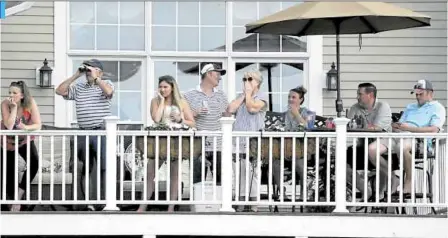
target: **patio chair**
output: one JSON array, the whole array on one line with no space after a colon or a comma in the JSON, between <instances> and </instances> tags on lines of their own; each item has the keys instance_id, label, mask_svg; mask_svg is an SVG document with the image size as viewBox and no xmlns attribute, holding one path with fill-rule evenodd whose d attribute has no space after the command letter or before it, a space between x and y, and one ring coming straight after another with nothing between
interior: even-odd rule
<instances>
[{"instance_id":1,"label":"patio chair","mask_svg":"<svg viewBox=\"0 0 448 238\"><path fill-rule=\"evenodd\" d=\"M424 157L424 140L421 138L416 138L415 155L415 162L414 166L415 170L419 170L423 171L425 168L424 163L427 163L427 170L425 176L427 176L427 190L426 197L431 203L433 202L432 179L434 169L435 157L435 139L432 139L432 147L428 148L426 159L426 161ZM393 173L400 170L400 157L399 153L394 152L391 156L392 160L392 176L397 176ZM376 175L375 168L368 175L368 179L374 195L376 187L375 184ZM399 113L392 113L392 122L398 122L404 112L402 111ZM400 198L399 194L396 193L391 195L391 202L398 202ZM379 212L387 212L387 208L372 207L372 212L378 211ZM424 193L419 193L415 192L415 199L424 199L425 195ZM410 194L403 194L403 200L411 199ZM438 214L434 207L430 207L433 214ZM387 151L383 156L388 158ZM387 202L387 191L384 198ZM397 207L395 212L399 213L399 208ZM417 209L418 208L414 207L414 212L417 213ZM404 207L401 213L406 213Z\"/></svg>"},{"instance_id":2,"label":"patio chair","mask_svg":"<svg viewBox=\"0 0 448 238\"><path fill-rule=\"evenodd\" d=\"M283 129L285 125L285 112L275 112L267 111L265 119L265 131L278 131ZM285 158L284 165L284 184L292 184L292 162L291 158ZM322 142L321 145L321 150L319 162L319 174L323 174L325 169L323 165L325 164L326 152ZM280 191L280 184L276 184L273 177L273 187L274 191L272 196L273 200L279 202L281 197L279 195ZM269 167L265 164L262 168L261 183L264 184L269 184L268 171ZM315 122L315 127L321 127L325 126L325 122L327 118L320 116L316 115ZM314 171L316 159L312 159L307 162L307 170L311 170ZM312 179L316 179L313 172L308 172L307 175L308 176L307 181L309 181ZM284 195L284 202L290 202L293 200ZM274 212L278 212L278 206L274 206ZM261 198L264 199L269 199L266 195ZM295 206L292 206L292 211L295 212ZM296 199L296 201L303 201L303 199ZM303 212L303 206L300 207L301 212ZM270 211L272 211L272 206L269 206ZM269 194L269 188L268 186L267 195ZM274 173L273 176L277 176ZM283 188L284 190L287 188Z\"/></svg>"}]
</instances>

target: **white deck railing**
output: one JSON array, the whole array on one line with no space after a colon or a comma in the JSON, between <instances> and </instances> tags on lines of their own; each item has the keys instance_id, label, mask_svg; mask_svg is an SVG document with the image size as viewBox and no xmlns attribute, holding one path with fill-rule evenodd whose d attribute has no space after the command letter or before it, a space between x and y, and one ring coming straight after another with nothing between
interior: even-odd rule
<instances>
[{"instance_id":1,"label":"white deck railing","mask_svg":"<svg viewBox=\"0 0 448 238\"><path fill-rule=\"evenodd\" d=\"M39 153L38 170L36 177L30 182L30 153L21 161L19 153L14 153L14 171L7 170L6 149L2 152L1 187L1 204L50 205L79 205L98 204L105 205L104 210L115 210L128 205L146 204L159 205L165 204L190 205L193 211L233 211L242 207L255 210L299 207L305 211L363 212L373 210L394 210L407 213L428 214L445 210L448 205L448 185L446 181L448 169L446 161L447 133L430 134L402 133L347 133L347 118L336 119L336 132L232 132L233 118L221 118L222 131L217 132L195 131L117 131L117 118L108 118L105 131L84 131L80 130L23 132L19 131L0 131L4 148L6 144L5 136L12 136L18 143L18 135L26 135L26 139L36 136L35 144ZM413 176L412 191L410 196L402 192L404 168L403 149L395 153L390 145L385 156L387 163L387 186L383 193L378 182L383 174L379 166L379 159L372 168L367 166L368 156L364 156L364 169L353 170L347 163L347 146L363 146L368 151L368 144L358 145L360 139L375 141L382 138L392 144L392 139L413 139L412 164ZM86 163L78 160L80 149L77 141L95 137L97 141L106 140L106 170L101 170L101 162L93 157L101 157L101 142L97 146L95 156L90 149L85 152ZM7 183L13 183L16 189L23 174L27 175L25 195L19 200L17 189L7 197ZM9 173L14 173L14 181L6 179ZM434 144L428 147L426 142L433 140ZM423 143L417 143L416 138L422 138ZM392 183L398 180L398 190ZM356 169L356 159L353 163ZM205 149L212 148L212 152Z\"/></svg>"}]
</instances>

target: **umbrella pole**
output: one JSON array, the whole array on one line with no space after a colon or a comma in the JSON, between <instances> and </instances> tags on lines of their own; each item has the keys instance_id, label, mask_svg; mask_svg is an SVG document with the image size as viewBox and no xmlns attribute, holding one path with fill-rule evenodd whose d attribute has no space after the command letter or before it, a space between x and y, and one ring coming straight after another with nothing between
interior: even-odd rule
<instances>
[{"instance_id":1,"label":"umbrella pole","mask_svg":"<svg viewBox=\"0 0 448 238\"><path fill-rule=\"evenodd\" d=\"M271 68L269 65L268 70L268 87L269 95L268 93L269 99L268 97L269 101L269 111L272 111L272 85L271 78L272 74L271 72Z\"/></svg>"},{"instance_id":2,"label":"umbrella pole","mask_svg":"<svg viewBox=\"0 0 448 238\"><path fill-rule=\"evenodd\" d=\"M341 114L343 110L343 106L341 98L340 85L340 34L339 36L340 30L340 21L335 21L336 33L336 54L337 60L336 58L337 64L337 94L336 105L337 117L341 117Z\"/></svg>"}]
</instances>

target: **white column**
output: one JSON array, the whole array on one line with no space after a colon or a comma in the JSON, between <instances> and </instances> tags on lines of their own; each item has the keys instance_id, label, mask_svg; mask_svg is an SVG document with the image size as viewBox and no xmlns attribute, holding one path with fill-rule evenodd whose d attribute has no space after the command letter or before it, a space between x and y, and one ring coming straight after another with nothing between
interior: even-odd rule
<instances>
[{"instance_id":1,"label":"white column","mask_svg":"<svg viewBox=\"0 0 448 238\"><path fill-rule=\"evenodd\" d=\"M336 207L333 212L340 213L348 213L346 206L346 175L347 161L346 157L347 141L347 126L349 119L340 117L334 120L336 127L336 145L335 174L336 178L335 185L335 195Z\"/></svg>"},{"instance_id":2,"label":"white column","mask_svg":"<svg viewBox=\"0 0 448 238\"><path fill-rule=\"evenodd\" d=\"M233 174L232 167L232 136L233 124L235 120L233 117L223 117L220 119L222 134L221 164L222 200L221 208L220 211L225 212L236 212L232 207L232 172Z\"/></svg>"},{"instance_id":3,"label":"white column","mask_svg":"<svg viewBox=\"0 0 448 238\"><path fill-rule=\"evenodd\" d=\"M110 116L105 118L106 132L106 191L106 205L103 211L119 211L119 208L117 206L116 196L117 184L117 152L116 154L117 148L117 122L119 121L118 117L114 116Z\"/></svg>"}]
</instances>

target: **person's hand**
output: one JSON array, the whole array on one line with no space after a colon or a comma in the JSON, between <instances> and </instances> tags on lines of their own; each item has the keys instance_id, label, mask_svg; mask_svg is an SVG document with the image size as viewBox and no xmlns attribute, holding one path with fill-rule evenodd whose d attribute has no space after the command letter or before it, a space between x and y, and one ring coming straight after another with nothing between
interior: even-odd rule
<instances>
[{"instance_id":1,"label":"person's hand","mask_svg":"<svg viewBox=\"0 0 448 238\"><path fill-rule=\"evenodd\" d=\"M165 99L160 92L157 92L157 96L159 101L162 102L164 102Z\"/></svg>"},{"instance_id":2,"label":"person's hand","mask_svg":"<svg viewBox=\"0 0 448 238\"><path fill-rule=\"evenodd\" d=\"M392 123L392 128L395 129L399 130L401 126L401 123L399 122L395 122L397 123Z\"/></svg>"},{"instance_id":3,"label":"person's hand","mask_svg":"<svg viewBox=\"0 0 448 238\"><path fill-rule=\"evenodd\" d=\"M291 105L290 110L291 114L295 117L301 116L300 115L298 107L292 106Z\"/></svg>"},{"instance_id":4,"label":"person's hand","mask_svg":"<svg viewBox=\"0 0 448 238\"><path fill-rule=\"evenodd\" d=\"M95 78L99 78L100 74L100 70L94 67L88 66L85 67L87 68L91 71L90 72L91 77L95 79Z\"/></svg>"},{"instance_id":5,"label":"person's hand","mask_svg":"<svg viewBox=\"0 0 448 238\"><path fill-rule=\"evenodd\" d=\"M248 82L245 82L244 85L244 91L245 95L252 95L253 89L252 85Z\"/></svg>"},{"instance_id":6,"label":"person's hand","mask_svg":"<svg viewBox=\"0 0 448 238\"><path fill-rule=\"evenodd\" d=\"M199 108L195 110L194 109L192 110L194 118L195 117L202 116L208 114L209 111L208 108L204 107L200 107L202 108Z\"/></svg>"},{"instance_id":7,"label":"person's hand","mask_svg":"<svg viewBox=\"0 0 448 238\"><path fill-rule=\"evenodd\" d=\"M20 120L17 126L18 129L23 130L28 130L28 129L27 125L23 124L22 120Z\"/></svg>"},{"instance_id":8,"label":"person's hand","mask_svg":"<svg viewBox=\"0 0 448 238\"><path fill-rule=\"evenodd\" d=\"M11 98L6 99L8 100L8 104L11 109L13 108L17 108L17 104L18 103L14 102L15 101Z\"/></svg>"}]
</instances>

